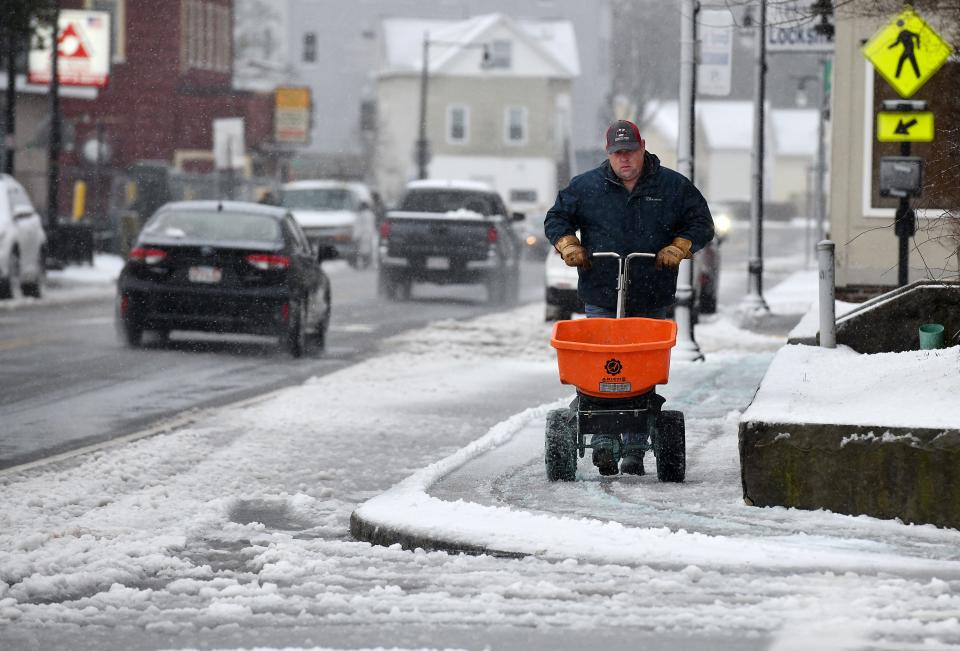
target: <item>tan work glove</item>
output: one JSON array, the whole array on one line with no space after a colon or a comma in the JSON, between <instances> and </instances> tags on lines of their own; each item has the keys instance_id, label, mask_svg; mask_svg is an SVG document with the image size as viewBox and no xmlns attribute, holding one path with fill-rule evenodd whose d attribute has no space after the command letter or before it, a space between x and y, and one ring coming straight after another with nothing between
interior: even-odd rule
<instances>
[{"instance_id":1,"label":"tan work glove","mask_svg":"<svg viewBox=\"0 0 960 651\"><path fill-rule=\"evenodd\" d=\"M578 238L573 235L567 235L558 240L555 247L560 254L567 266L578 267L585 270L592 268L587 251L581 244Z\"/></svg>"},{"instance_id":2,"label":"tan work glove","mask_svg":"<svg viewBox=\"0 0 960 651\"><path fill-rule=\"evenodd\" d=\"M669 268L670 269L677 269L683 259L692 257L691 249L692 247L692 241L678 237L673 239L672 243L659 251L656 256L655 265L657 269Z\"/></svg>"}]
</instances>

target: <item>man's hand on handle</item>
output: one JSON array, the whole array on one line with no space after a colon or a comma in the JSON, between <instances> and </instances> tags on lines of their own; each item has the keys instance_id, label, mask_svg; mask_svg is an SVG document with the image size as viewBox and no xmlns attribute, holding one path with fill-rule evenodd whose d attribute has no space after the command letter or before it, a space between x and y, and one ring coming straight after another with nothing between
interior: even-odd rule
<instances>
[{"instance_id":1,"label":"man's hand on handle","mask_svg":"<svg viewBox=\"0 0 960 651\"><path fill-rule=\"evenodd\" d=\"M585 270L590 269L591 265L588 253L582 245L577 237L573 235L567 235L558 240L555 247L567 265L573 267L579 267Z\"/></svg>"},{"instance_id":2,"label":"man's hand on handle","mask_svg":"<svg viewBox=\"0 0 960 651\"><path fill-rule=\"evenodd\" d=\"M670 269L677 269L684 258L692 258L691 247L692 249L692 242L684 238L676 237L670 244L659 251L656 256L655 265L657 269L669 268Z\"/></svg>"}]
</instances>

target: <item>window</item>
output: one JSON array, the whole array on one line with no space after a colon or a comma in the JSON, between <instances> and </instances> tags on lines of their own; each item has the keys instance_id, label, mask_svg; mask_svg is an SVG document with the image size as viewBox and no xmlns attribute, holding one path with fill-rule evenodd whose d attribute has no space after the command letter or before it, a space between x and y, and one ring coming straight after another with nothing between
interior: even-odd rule
<instances>
[{"instance_id":1,"label":"window","mask_svg":"<svg viewBox=\"0 0 960 651\"><path fill-rule=\"evenodd\" d=\"M495 40L491 43L490 52L490 57L487 65L490 68L510 68L512 56L512 42L508 40Z\"/></svg>"},{"instance_id":2,"label":"window","mask_svg":"<svg viewBox=\"0 0 960 651\"><path fill-rule=\"evenodd\" d=\"M460 105L450 105L447 110L447 142L453 144L466 144L469 140L469 111L468 107Z\"/></svg>"},{"instance_id":3,"label":"window","mask_svg":"<svg viewBox=\"0 0 960 651\"><path fill-rule=\"evenodd\" d=\"M303 50L302 57L303 61L311 63L317 61L317 46L316 33L312 32L305 32L303 38Z\"/></svg>"},{"instance_id":4,"label":"window","mask_svg":"<svg viewBox=\"0 0 960 651\"><path fill-rule=\"evenodd\" d=\"M117 63L125 63L125 0L86 0L85 9L108 12L110 16L111 61Z\"/></svg>"},{"instance_id":5,"label":"window","mask_svg":"<svg viewBox=\"0 0 960 651\"><path fill-rule=\"evenodd\" d=\"M505 140L507 144L518 145L526 144L527 138L527 111L526 107L507 107L505 114Z\"/></svg>"},{"instance_id":6,"label":"window","mask_svg":"<svg viewBox=\"0 0 960 651\"><path fill-rule=\"evenodd\" d=\"M231 69L231 16L229 7L206 0L185 0L182 11L181 61L183 70L201 69L228 73Z\"/></svg>"}]
</instances>

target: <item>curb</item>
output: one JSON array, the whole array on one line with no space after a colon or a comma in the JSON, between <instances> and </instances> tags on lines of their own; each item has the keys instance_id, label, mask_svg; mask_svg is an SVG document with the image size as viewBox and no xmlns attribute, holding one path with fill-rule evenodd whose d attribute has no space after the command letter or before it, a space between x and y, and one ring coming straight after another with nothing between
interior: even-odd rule
<instances>
[{"instance_id":1,"label":"curb","mask_svg":"<svg viewBox=\"0 0 960 651\"><path fill-rule=\"evenodd\" d=\"M531 554L519 552L509 552L432 537L409 533L396 528L381 525L364 518L355 511L350 516L350 534L356 540L374 545L388 547L395 544L399 544L403 550L412 551L418 548L430 551L441 551L454 554L481 555L487 555L502 558L513 558L518 559L526 557Z\"/></svg>"}]
</instances>

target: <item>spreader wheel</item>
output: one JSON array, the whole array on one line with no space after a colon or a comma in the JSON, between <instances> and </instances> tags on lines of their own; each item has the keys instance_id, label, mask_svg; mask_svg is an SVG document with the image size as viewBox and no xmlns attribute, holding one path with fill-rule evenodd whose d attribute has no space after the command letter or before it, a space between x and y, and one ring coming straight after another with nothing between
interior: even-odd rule
<instances>
[{"instance_id":1,"label":"spreader wheel","mask_svg":"<svg viewBox=\"0 0 960 651\"><path fill-rule=\"evenodd\" d=\"M560 409L549 412L546 419L545 446L545 460L546 474L549 481L575 481L577 462L576 423L569 418L569 409Z\"/></svg>"},{"instance_id":2,"label":"spreader wheel","mask_svg":"<svg viewBox=\"0 0 960 651\"><path fill-rule=\"evenodd\" d=\"M685 477L685 432L684 415L681 411L666 410L660 412L657 421L657 430L653 445L656 462L658 479L663 482L683 482Z\"/></svg>"}]
</instances>

